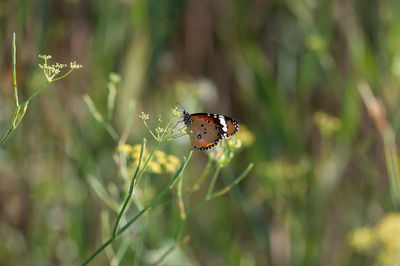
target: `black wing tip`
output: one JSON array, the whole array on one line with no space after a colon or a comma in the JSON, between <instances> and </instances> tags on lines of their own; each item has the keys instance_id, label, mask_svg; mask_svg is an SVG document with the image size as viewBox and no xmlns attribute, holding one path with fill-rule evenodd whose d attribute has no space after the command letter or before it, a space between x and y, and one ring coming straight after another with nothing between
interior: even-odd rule
<instances>
[{"instance_id":1,"label":"black wing tip","mask_svg":"<svg viewBox=\"0 0 400 266\"><path fill-rule=\"evenodd\" d=\"M222 137L224 138L227 138L236 134L239 130L239 123L235 120L231 118L230 119L230 120L235 127L234 133L233 131L231 134L224 134L226 135Z\"/></svg>"},{"instance_id":2,"label":"black wing tip","mask_svg":"<svg viewBox=\"0 0 400 266\"><path fill-rule=\"evenodd\" d=\"M193 145L194 148L200 151L206 151L210 150L215 147L216 147L219 142L220 139L217 139L212 145L205 147L200 147L200 148Z\"/></svg>"}]
</instances>

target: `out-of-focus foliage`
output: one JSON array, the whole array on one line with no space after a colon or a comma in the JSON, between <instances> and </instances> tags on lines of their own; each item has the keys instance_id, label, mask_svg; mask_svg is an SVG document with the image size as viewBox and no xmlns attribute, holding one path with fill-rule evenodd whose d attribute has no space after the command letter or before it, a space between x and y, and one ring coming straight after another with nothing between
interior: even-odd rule
<instances>
[{"instance_id":1,"label":"out-of-focus foliage","mask_svg":"<svg viewBox=\"0 0 400 266\"><path fill-rule=\"evenodd\" d=\"M399 248L380 238L381 234L396 234L397 207L393 200L394 169L398 168L397 151L394 141L400 131L400 5L398 0L377 1L255 0L178 0L148 1L139 0L99 1L64 0L60 1L7 0L0 2L0 136L6 134L14 113L11 55L12 32L17 34L17 81L21 102L46 81L39 66L38 54L51 54L55 62L77 61L85 67L62 80L53 83L31 102L24 118L5 145L0 148L0 265L75 265L84 261L109 235L129 185L127 178L134 169L138 144L146 136L150 151L155 142L138 116L142 111L151 115L150 128L157 128L157 114L168 120L171 108L178 103L191 112L209 112L226 114L239 121L241 128L237 136L219 144L236 151L231 159L228 152L214 158L230 162L221 169L214 187L216 191L228 186L252 161L255 167L239 185L232 186L227 194L207 202L186 218L183 228L179 199L183 200L186 211L205 196L212 176L200 176L203 171L211 173L215 165L209 164L207 153L195 151L183 174L182 196L175 186L166 199L142 217L114 243L96 258L93 265L144 265L156 262L173 246L177 247L162 260L167 265L358 265L387 264ZM192 149L189 138L185 136L161 145L132 199L131 205L143 206L165 187L180 164L179 160ZM388 140L366 110L359 92L360 84L368 84L384 106L393 137ZM119 163L124 160L128 166L126 174ZM135 211L130 208L125 217L134 217ZM181 241L176 242L178 232L182 232ZM205 179L199 186L197 178Z\"/></svg>"},{"instance_id":2,"label":"out-of-focus foliage","mask_svg":"<svg viewBox=\"0 0 400 266\"><path fill-rule=\"evenodd\" d=\"M400 215L397 213L388 213L382 218L376 226L372 228L368 227L361 227L354 230L349 234L348 243L349 246L358 252L371 257L375 255L373 250L377 248L378 258L378 264L383 265L397 265L400 260L399 254L400 248Z\"/></svg>"}]
</instances>

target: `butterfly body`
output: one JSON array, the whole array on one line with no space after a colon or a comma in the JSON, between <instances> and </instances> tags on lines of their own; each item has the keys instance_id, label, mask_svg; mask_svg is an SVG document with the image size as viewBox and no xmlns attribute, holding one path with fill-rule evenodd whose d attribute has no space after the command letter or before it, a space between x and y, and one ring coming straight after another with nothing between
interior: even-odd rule
<instances>
[{"instance_id":1,"label":"butterfly body","mask_svg":"<svg viewBox=\"0 0 400 266\"><path fill-rule=\"evenodd\" d=\"M191 114L186 111L183 111L183 120L188 129L191 134L190 138L193 145L196 149L204 151L208 150L216 146L220 140L231 136L237 133L239 126L237 122L233 119L229 117L220 114L204 113L199 113Z\"/></svg>"}]
</instances>

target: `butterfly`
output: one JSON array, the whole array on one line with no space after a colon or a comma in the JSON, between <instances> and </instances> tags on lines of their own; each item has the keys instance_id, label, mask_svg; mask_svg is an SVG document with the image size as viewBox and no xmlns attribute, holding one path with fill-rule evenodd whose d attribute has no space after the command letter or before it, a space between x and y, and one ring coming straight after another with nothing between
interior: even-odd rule
<instances>
[{"instance_id":1,"label":"butterfly","mask_svg":"<svg viewBox=\"0 0 400 266\"><path fill-rule=\"evenodd\" d=\"M203 113L199 113L191 114L184 110L182 115L183 121L187 127L190 134L190 138L193 145L195 149L205 151L210 149L216 146L220 140L231 136L237 133L239 129L239 124L235 120L231 118L221 114Z\"/></svg>"}]
</instances>

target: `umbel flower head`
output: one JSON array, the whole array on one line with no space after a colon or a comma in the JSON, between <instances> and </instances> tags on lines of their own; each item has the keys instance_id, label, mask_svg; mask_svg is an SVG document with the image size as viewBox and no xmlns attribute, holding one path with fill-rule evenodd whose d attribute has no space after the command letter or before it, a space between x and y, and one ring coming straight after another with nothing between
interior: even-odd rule
<instances>
[{"instance_id":1,"label":"umbel flower head","mask_svg":"<svg viewBox=\"0 0 400 266\"><path fill-rule=\"evenodd\" d=\"M70 62L69 66L70 70L65 74L62 76L58 78L55 77L62 72L60 71L68 65L64 64L61 64L57 62L56 64L50 65L48 64L48 60L50 60L52 56L48 55L39 55L38 57L44 60L44 64L39 64L39 66L43 71L49 83L55 80L63 77L67 75L73 71L73 70L82 68L83 66L78 64L74 61Z\"/></svg>"}]
</instances>

